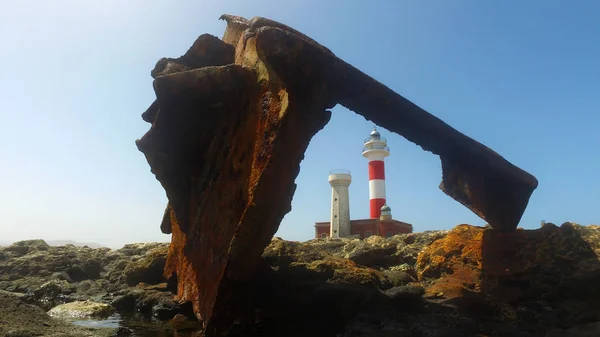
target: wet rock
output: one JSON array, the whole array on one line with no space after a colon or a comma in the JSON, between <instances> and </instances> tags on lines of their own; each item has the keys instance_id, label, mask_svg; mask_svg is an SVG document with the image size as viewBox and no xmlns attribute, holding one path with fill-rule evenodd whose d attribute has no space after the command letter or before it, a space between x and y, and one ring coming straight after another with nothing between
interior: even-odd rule
<instances>
[{"instance_id":1,"label":"wet rock","mask_svg":"<svg viewBox=\"0 0 600 337\"><path fill-rule=\"evenodd\" d=\"M76 301L56 306L49 311L48 310L48 315L59 318L104 318L110 316L114 312L114 308L109 305L101 303L97 303L89 301Z\"/></svg>"},{"instance_id":2,"label":"wet rock","mask_svg":"<svg viewBox=\"0 0 600 337\"><path fill-rule=\"evenodd\" d=\"M32 292L28 292L23 299L29 303L31 303L39 305L47 310L60 304L61 304L73 301L72 294L76 291L76 287L64 280L59 281L57 280L52 280L43 284Z\"/></svg>"},{"instance_id":3,"label":"wet rock","mask_svg":"<svg viewBox=\"0 0 600 337\"><path fill-rule=\"evenodd\" d=\"M133 331L130 329L123 327L121 327L116 330L116 331L112 333L111 337L124 337L133 335Z\"/></svg>"}]
</instances>

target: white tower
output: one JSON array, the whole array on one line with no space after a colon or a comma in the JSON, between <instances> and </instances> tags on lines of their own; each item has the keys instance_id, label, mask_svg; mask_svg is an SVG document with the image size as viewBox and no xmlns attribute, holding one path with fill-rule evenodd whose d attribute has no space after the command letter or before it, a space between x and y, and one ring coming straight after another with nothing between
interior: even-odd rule
<instances>
[{"instance_id":1,"label":"white tower","mask_svg":"<svg viewBox=\"0 0 600 337\"><path fill-rule=\"evenodd\" d=\"M350 171L344 170L336 170L330 172L329 178L329 182L332 188L332 195L330 229L330 237L333 238L345 237L350 236L351 232L349 208L349 186L351 182L351 176Z\"/></svg>"},{"instance_id":2,"label":"white tower","mask_svg":"<svg viewBox=\"0 0 600 337\"><path fill-rule=\"evenodd\" d=\"M369 160L369 185L370 207L370 218L376 219L380 217L381 209L386 203L385 175L384 158L390 155L390 150L387 144L387 140L381 136L379 132L374 128L369 138L365 139L362 155Z\"/></svg>"}]
</instances>

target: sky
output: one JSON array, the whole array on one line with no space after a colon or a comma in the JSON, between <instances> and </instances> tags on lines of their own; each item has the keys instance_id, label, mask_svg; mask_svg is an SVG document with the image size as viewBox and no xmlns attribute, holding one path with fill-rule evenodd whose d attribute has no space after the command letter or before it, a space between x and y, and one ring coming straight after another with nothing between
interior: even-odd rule
<instances>
[{"instance_id":1,"label":"sky","mask_svg":"<svg viewBox=\"0 0 600 337\"><path fill-rule=\"evenodd\" d=\"M150 71L160 57L180 57L203 32L222 37L226 23L217 19L225 13L247 17L263 16L291 26L331 49L336 55L381 82L465 134L485 144L516 165L536 176L539 181L519 226L528 229L539 228L541 219L559 224L568 220L583 224L600 223L600 154L600 19L600 1L485 1L469 0L385 1L289 0L267 1L65 0L43 1L22 0L3 3L0 19L2 80L0 84L0 243L33 238L95 242L115 248L131 242L170 241L169 235L162 234L159 227L167 197L134 142L150 128L139 116L155 99ZM329 170L342 168L352 171L350 190L351 219L368 218L368 161L360 155L363 143L374 123L338 105L329 124L312 139L301 166L291 212L286 215L276 235L291 240L306 240L314 237L314 221L329 221L331 190L327 180ZM382 127L378 129L387 140L392 153L386 160L387 200L395 219L411 223L415 231L449 229L462 222L480 226L487 223L439 190L442 169L438 157Z\"/></svg>"}]
</instances>

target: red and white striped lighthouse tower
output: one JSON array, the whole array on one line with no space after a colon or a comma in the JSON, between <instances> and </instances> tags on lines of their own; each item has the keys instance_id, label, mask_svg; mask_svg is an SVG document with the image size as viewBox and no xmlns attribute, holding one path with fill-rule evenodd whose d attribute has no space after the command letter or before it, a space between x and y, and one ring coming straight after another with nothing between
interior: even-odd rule
<instances>
[{"instance_id":1,"label":"red and white striped lighthouse tower","mask_svg":"<svg viewBox=\"0 0 600 337\"><path fill-rule=\"evenodd\" d=\"M387 144L387 140L381 136L375 128L370 134L369 138L365 139L362 155L369 160L369 185L370 207L370 218L380 218L381 209L386 203L385 175L384 158L390 155L390 150Z\"/></svg>"}]
</instances>

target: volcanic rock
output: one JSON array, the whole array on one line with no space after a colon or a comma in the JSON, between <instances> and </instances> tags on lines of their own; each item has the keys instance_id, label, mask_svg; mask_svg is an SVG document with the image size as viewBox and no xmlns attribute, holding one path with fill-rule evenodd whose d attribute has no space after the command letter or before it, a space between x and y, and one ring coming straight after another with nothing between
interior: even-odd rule
<instances>
[{"instance_id":1,"label":"volcanic rock","mask_svg":"<svg viewBox=\"0 0 600 337\"><path fill-rule=\"evenodd\" d=\"M0 289L24 294L23 299L28 303L37 304L47 310L57 305L79 300L93 299L99 301L104 297L128 288L128 283L136 286L139 282L146 284L157 284L167 282L162 275L169 244L157 243L129 244L118 250L103 248L94 249L86 247L77 247L73 245L57 246L49 246L42 240L30 240L18 242L8 247L0 248L0 285Z\"/></svg>"},{"instance_id":2,"label":"volcanic rock","mask_svg":"<svg viewBox=\"0 0 600 337\"><path fill-rule=\"evenodd\" d=\"M164 283L165 279L163 273L168 252L168 248L166 245L162 245L156 248L148 250L144 256L137 261L133 261L126 266L123 272L126 282L130 286L134 286L139 283L154 284Z\"/></svg>"},{"instance_id":3,"label":"volcanic rock","mask_svg":"<svg viewBox=\"0 0 600 337\"><path fill-rule=\"evenodd\" d=\"M273 238L261 255L256 282L247 288L253 299L248 305L247 324L234 324L230 332L234 336L496 336L528 337L593 335L594 323L600 321L600 260L600 227L566 223L560 226L546 225L536 230L518 230L512 233L502 233L492 228L460 225L449 231L434 231L398 235L390 238L352 239L316 239L305 242L296 242ZM177 323L194 317L191 303L180 303L167 283L127 285L125 270L129 266L144 265L154 256L164 257L167 244L130 244L119 250L49 247L43 254L21 242L25 255L15 256L0 247L0 254L8 257L0 262L7 287L14 283L29 291L25 294L0 292L0 335L17 336L41 335L56 336L86 336L78 328L58 324L37 307L25 305L23 301L40 304L36 299L79 301L89 300L110 305L124 315L135 313ZM29 280L43 280L39 275L64 275L59 271L51 272L30 259L50 262L63 253L66 260L62 267L68 268L71 262L81 263L86 257L102 261L101 278L70 282L58 276L30 289L19 281L25 266L34 271ZM363 256L361 263L349 259ZM55 328L65 332L55 334Z\"/></svg>"},{"instance_id":4,"label":"volcanic rock","mask_svg":"<svg viewBox=\"0 0 600 337\"><path fill-rule=\"evenodd\" d=\"M163 320L168 320L179 314L193 316L193 311L190 302L181 303L175 300L174 295L167 287L166 283L154 285L139 284L135 287L127 288L116 293L114 298L110 304L120 312L134 312L143 314L147 316L151 316Z\"/></svg>"},{"instance_id":5,"label":"volcanic rock","mask_svg":"<svg viewBox=\"0 0 600 337\"><path fill-rule=\"evenodd\" d=\"M464 307L476 307L478 311L489 310L511 318L511 324L528 324L532 321L541 322L530 332L542 334L547 327L567 328L600 320L600 262L598 258L598 237L600 230L597 226L586 227L566 222L561 226L545 226L537 230L520 230L510 233L503 233L495 229L461 225L456 227L445 237L428 246L420 255L417 264L419 280L425 285L428 296L438 296Z\"/></svg>"}]
</instances>

